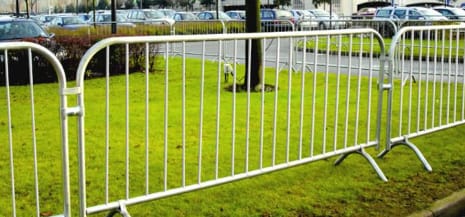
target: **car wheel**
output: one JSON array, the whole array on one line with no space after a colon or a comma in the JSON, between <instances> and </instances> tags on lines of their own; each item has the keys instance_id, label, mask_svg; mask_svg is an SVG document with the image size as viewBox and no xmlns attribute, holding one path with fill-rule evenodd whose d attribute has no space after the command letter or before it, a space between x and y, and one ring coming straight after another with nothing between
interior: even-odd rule
<instances>
[{"instance_id":1,"label":"car wheel","mask_svg":"<svg viewBox=\"0 0 465 217\"><path fill-rule=\"evenodd\" d=\"M326 28L325 24L322 22L320 22L318 26L320 30L325 30Z\"/></svg>"}]
</instances>

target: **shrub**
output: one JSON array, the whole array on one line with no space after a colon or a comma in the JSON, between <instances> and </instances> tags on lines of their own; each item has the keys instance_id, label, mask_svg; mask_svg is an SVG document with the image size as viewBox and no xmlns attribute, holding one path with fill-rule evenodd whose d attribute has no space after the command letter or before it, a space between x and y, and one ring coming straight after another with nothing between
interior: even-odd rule
<instances>
[{"instance_id":1,"label":"shrub","mask_svg":"<svg viewBox=\"0 0 465 217\"><path fill-rule=\"evenodd\" d=\"M52 40L45 40L31 39L25 40L40 44L56 54L62 65L66 74L67 80L74 80L76 76L76 71L81 60L86 51L90 49L95 43L105 38L119 36L149 35L164 32L166 28L154 30L158 28L135 28L131 27L119 28L118 34L111 34L110 26L100 27L96 28L85 28L71 31L57 28L51 28L50 32L54 32L55 36ZM9 51L9 83L12 85L21 85L29 83L29 72L28 53L24 49L23 51ZM32 62L34 83L43 83L54 82L57 80L55 71L49 63L41 56L33 52L32 57ZM125 73L126 46L122 45L110 47L110 75ZM106 56L106 51L102 50L95 55L89 64L87 69L86 78L105 76ZM145 45L131 45L130 50L129 71L143 71L145 63ZM150 65L154 66L155 62L154 57L158 54L158 45L151 45L150 50ZM0 66L0 85L5 85L5 66ZM3 56L0 63L4 64Z\"/></svg>"}]
</instances>

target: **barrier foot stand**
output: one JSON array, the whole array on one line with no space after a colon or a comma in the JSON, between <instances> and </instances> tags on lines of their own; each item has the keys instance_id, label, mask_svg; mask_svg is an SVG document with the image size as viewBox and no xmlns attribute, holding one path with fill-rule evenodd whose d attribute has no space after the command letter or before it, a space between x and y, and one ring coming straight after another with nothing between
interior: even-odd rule
<instances>
[{"instance_id":1,"label":"barrier foot stand","mask_svg":"<svg viewBox=\"0 0 465 217\"><path fill-rule=\"evenodd\" d=\"M340 164L346 158L350 155L350 154L355 153L362 155L370 164L374 170L375 170L379 177L379 178L385 182L389 181L388 180L373 158L367 153L362 149L352 152L343 154L335 161L334 165L336 166Z\"/></svg>"},{"instance_id":2,"label":"barrier foot stand","mask_svg":"<svg viewBox=\"0 0 465 217\"><path fill-rule=\"evenodd\" d=\"M378 158L381 158L385 156L390 150L396 146L400 145L404 145L413 150L416 155L423 165L425 169L429 172L432 172L432 168L424 156L418 148L406 138L402 141L396 142L391 144L389 148L384 149L378 156Z\"/></svg>"},{"instance_id":3,"label":"barrier foot stand","mask_svg":"<svg viewBox=\"0 0 465 217\"><path fill-rule=\"evenodd\" d=\"M123 203L125 202L119 201L119 208L111 211L107 216L107 217L111 217L118 213L119 214L124 217L131 217L129 213L126 208L126 205Z\"/></svg>"}]
</instances>

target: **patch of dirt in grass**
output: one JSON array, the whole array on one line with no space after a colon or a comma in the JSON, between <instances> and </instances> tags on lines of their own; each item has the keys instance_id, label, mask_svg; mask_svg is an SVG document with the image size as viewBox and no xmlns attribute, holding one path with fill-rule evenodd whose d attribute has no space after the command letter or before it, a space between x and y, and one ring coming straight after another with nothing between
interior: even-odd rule
<instances>
[{"instance_id":1,"label":"patch of dirt in grass","mask_svg":"<svg viewBox=\"0 0 465 217\"><path fill-rule=\"evenodd\" d=\"M260 85L255 86L257 87L251 88L251 92L261 92L264 87L264 89L265 92L271 92L275 91L276 87L276 86L268 84L267 84L262 85L264 86ZM247 92L247 85L243 84L237 84L234 86L235 85L230 85L225 88L226 91L232 92L236 91L237 92Z\"/></svg>"}]
</instances>

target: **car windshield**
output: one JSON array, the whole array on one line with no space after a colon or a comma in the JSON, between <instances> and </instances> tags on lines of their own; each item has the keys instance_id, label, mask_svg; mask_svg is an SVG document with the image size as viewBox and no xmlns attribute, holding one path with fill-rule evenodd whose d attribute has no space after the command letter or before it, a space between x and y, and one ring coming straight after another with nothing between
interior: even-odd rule
<instances>
[{"instance_id":1,"label":"car windshield","mask_svg":"<svg viewBox=\"0 0 465 217\"><path fill-rule=\"evenodd\" d=\"M391 10L383 9L379 10L378 10L376 14L376 18L377 17L389 18L390 16Z\"/></svg>"},{"instance_id":2,"label":"car windshield","mask_svg":"<svg viewBox=\"0 0 465 217\"><path fill-rule=\"evenodd\" d=\"M225 13L220 11L218 12L219 16L219 19L224 20L228 20L231 18ZM215 13L214 17L216 15Z\"/></svg>"},{"instance_id":3,"label":"car windshield","mask_svg":"<svg viewBox=\"0 0 465 217\"><path fill-rule=\"evenodd\" d=\"M162 12L158 11L145 11L144 13L147 18L152 19L160 19L164 17L164 14Z\"/></svg>"},{"instance_id":4,"label":"car windshield","mask_svg":"<svg viewBox=\"0 0 465 217\"><path fill-rule=\"evenodd\" d=\"M190 13L185 13L181 14L181 15L184 20L194 20L198 19L194 14Z\"/></svg>"},{"instance_id":5,"label":"car windshield","mask_svg":"<svg viewBox=\"0 0 465 217\"><path fill-rule=\"evenodd\" d=\"M465 10L458 8L449 8L449 10L451 10L455 15L463 17L461 16L465 16Z\"/></svg>"},{"instance_id":6,"label":"car windshield","mask_svg":"<svg viewBox=\"0 0 465 217\"><path fill-rule=\"evenodd\" d=\"M312 15L309 11L303 10L299 10L298 12L300 16L304 16L313 17L313 13Z\"/></svg>"},{"instance_id":7,"label":"car windshield","mask_svg":"<svg viewBox=\"0 0 465 217\"><path fill-rule=\"evenodd\" d=\"M102 14L100 18L97 19L97 22L111 22L111 14ZM124 22L128 20L123 16L125 15L120 14L116 14L116 21L120 22Z\"/></svg>"},{"instance_id":8,"label":"car windshield","mask_svg":"<svg viewBox=\"0 0 465 217\"><path fill-rule=\"evenodd\" d=\"M66 25L80 24L84 24L87 23L80 18L78 17L63 17L62 20L63 20L63 24Z\"/></svg>"},{"instance_id":9,"label":"car windshield","mask_svg":"<svg viewBox=\"0 0 465 217\"><path fill-rule=\"evenodd\" d=\"M3 40L20 39L25 38L48 37L48 34L37 24L33 21L9 21L5 22L0 22L0 39Z\"/></svg>"},{"instance_id":10,"label":"car windshield","mask_svg":"<svg viewBox=\"0 0 465 217\"><path fill-rule=\"evenodd\" d=\"M422 14L426 16L437 17L442 17L442 14L434 10L425 8L424 9L422 8L423 9L418 9L418 11L422 13Z\"/></svg>"},{"instance_id":11,"label":"car windshield","mask_svg":"<svg viewBox=\"0 0 465 217\"><path fill-rule=\"evenodd\" d=\"M313 10L313 12L316 16L325 17L323 16L329 17L330 15L327 11L321 10Z\"/></svg>"},{"instance_id":12,"label":"car windshield","mask_svg":"<svg viewBox=\"0 0 465 217\"><path fill-rule=\"evenodd\" d=\"M242 19L245 19L246 17L245 11L237 11L237 15Z\"/></svg>"},{"instance_id":13,"label":"car windshield","mask_svg":"<svg viewBox=\"0 0 465 217\"><path fill-rule=\"evenodd\" d=\"M165 17L172 17L175 13L175 11L173 10L160 10L160 12L164 14Z\"/></svg>"}]
</instances>

